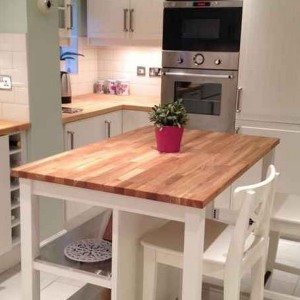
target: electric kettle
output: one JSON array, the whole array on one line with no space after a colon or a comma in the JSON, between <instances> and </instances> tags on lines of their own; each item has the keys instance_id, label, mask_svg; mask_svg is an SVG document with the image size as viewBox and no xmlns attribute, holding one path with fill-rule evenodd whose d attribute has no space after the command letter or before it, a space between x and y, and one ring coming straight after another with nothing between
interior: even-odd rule
<instances>
[{"instance_id":1,"label":"electric kettle","mask_svg":"<svg viewBox=\"0 0 300 300\"><path fill-rule=\"evenodd\" d=\"M61 96L62 104L71 103L72 101L72 97L71 86L70 77L68 73L63 71L60 72L61 82Z\"/></svg>"}]
</instances>

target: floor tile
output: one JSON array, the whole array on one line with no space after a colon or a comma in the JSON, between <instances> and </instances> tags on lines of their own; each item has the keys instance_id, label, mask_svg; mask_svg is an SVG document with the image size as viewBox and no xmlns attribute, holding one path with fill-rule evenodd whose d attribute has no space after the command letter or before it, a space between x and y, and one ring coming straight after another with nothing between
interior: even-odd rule
<instances>
[{"instance_id":1,"label":"floor tile","mask_svg":"<svg viewBox=\"0 0 300 300\"><path fill-rule=\"evenodd\" d=\"M41 295L41 300L65 300L72 296L75 292L76 292L81 288L71 285L69 285L58 282L53 282L48 286L44 289L42 290Z\"/></svg>"}]
</instances>

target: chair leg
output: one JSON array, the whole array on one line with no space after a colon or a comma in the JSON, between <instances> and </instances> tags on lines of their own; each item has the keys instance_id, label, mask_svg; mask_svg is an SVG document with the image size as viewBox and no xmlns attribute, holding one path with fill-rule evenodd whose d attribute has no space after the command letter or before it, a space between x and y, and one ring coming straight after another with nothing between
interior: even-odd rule
<instances>
[{"instance_id":1,"label":"chair leg","mask_svg":"<svg viewBox=\"0 0 300 300\"><path fill-rule=\"evenodd\" d=\"M251 293L250 300L263 300L264 298L264 285L265 261L264 257L261 257L252 268L251 273Z\"/></svg>"},{"instance_id":2,"label":"chair leg","mask_svg":"<svg viewBox=\"0 0 300 300\"><path fill-rule=\"evenodd\" d=\"M279 232L270 231L270 238L268 252L267 264L266 269L268 272L272 272L273 271L277 253L278 247L279 242L280 234Z\"/></svg>"},{"instance_id":3,"label":"chair leg","mask_svg":"<svg viewBox=\"0 0 300 300\"><path fill-rule=\"evenodd\" d=\"M240 300L240 288L241 282L239 277L235 277L237 278L229 278L224 280L224 295L223 299L226 300Z\"/></svg>"},{"instance_id":4,"label":"chair leg","mask_svg":"<svg viewBox=\"0 0 300 300\"><path fill-rule=\"evenodd\" d=\"M144 260L143 281L143 300L155 300L156 298L157 275L157 271L156 254L155 250L147 248L144 247Z\"/></svg>"}]
</instances>

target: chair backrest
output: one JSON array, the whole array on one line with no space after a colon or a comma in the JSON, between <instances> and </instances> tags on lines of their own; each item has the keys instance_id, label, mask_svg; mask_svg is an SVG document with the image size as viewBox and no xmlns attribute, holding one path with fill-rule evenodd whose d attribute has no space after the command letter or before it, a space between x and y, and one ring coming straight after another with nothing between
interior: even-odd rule
<instances>
[{"instance_id":1,"label":"chair backrest","mask_svg":"<svg viewBox=\"0 0 300 300\"><path fill-rule=\"evenodd\" d=\"M240 272L242 262L244 261L260 247L267 247L268 243L269 228L275 190L275 185L276 179L279 175L273 165L269 165L268 172L265 180L256 184L236 188L234 192L233 204L234 208L239 207L239 211L234 230L227 258L225 271L228 276L232 276L234 272Z\"/></svg>"}]
</instances>

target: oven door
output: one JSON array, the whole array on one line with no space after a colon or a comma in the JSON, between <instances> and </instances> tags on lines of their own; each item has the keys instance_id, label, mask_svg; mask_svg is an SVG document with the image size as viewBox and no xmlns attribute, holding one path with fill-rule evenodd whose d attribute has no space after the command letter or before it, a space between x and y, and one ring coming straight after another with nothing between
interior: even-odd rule
<instances>
[{"instance_id":1,"label":"oven door","mask_svg":"<svg viewBox=\"0 0 300 300\"><path fill-rule=\"evenodd\" d=\"M242 13L242 1L223 1L213 2L172 1L165 2L163 28L163 50L176 51L197 51L228 52L239 52L240 48ZM235 5L238 7L211 7L203 6L195 7L193 5L199 3L216 3L219 5Z\"/></svg>"},{"instance_id":2,"label":"oven door","mask_svg":"<svg viewBox=\"0 0 300 300\"><path fill-rule=\"evenodd\" d=\"M175 101L182 99L189 116L188 128L197 128L197 129L217 131L234 132L235 126L235 113L237 89L237 71L222 71L200 70L178 69L163 69L162 76L162 92L161 99L163 104Z\"/></svg>"}]
</instances>

